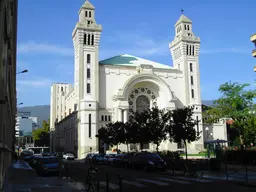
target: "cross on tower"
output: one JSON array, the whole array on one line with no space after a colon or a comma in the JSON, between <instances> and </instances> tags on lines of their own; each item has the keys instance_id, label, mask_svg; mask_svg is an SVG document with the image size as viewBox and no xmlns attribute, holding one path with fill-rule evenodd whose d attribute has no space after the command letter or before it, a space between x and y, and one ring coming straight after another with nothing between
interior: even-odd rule
<instances>
[{"instance_id":1,"label":"cross on tower","mask_svg":"<svg viewBox=\"0 0 256 192\"><path fill-rule=\"evenodd\" d=\"M182 8L181 11L182 15L184 12L184 10Z\"/></svg>"}]
</instances>

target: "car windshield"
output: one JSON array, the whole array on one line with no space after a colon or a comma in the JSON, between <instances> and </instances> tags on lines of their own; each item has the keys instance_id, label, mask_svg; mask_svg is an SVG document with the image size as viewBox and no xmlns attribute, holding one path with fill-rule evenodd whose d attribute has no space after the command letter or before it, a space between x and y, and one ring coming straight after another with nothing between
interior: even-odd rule
<instances>
[{"instance_id":1,"label":"car windshield","mask_svg":"<svg viewBox=\"0 0 256 192\"><path fill-rule=\"evenodd\" d=\"M73 156L73 154L69 153L65 155L69 156Z\"/></svg>"},{"instance_id":2,"label":"car windshield","mask_svg":"<svg viewBox=\"0 0 256 192\"><path fill-rule=\"evenodd\" d=\"M58 163L58 159L56 158L44 158L43 160L43 164L49 164Z\"/></svg>"}]
</instances>

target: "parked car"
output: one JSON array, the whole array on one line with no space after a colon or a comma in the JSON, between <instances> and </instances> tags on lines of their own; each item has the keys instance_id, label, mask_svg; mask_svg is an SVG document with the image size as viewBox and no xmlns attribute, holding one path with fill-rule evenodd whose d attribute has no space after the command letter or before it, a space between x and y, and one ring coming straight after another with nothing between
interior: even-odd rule
<instances>
[{"instance_id":1,"label":"parked car","mask_svg":"<svg viewBox=\"0 0 256 192\"><path fill-rule=\"evenodd\" d=\"M115 156L109 158L108 161L108 162L110 166L114 166L123 167L126 159L128 159L132 156L128 154L118 154L114 155Z\"/></svg>"},{"instance_id":2,"label":"parked car","mask_svg":"<svg viewBox=\"0 0 256 192\"><path fill-rule=\"evenodd\" d=\"M105 154L96 154L92 156L92 163L104 163L104 158Z\"/></svg>"},{"instance_id":3,"label":"parked car","mask_svg":"<svg viewBox=\"0 0 256 192\"><path fill-rule=\"evenodd\" d=\"M63 155L63 159L70 160L74 160L75 158L73 154L71 153L67 153Z\"/></svg>"},{"instance_id":4,"label":"parked car","mask_svg":"<svg viewBox=\"0 0 256 192\"><path fill-rule=\"evenodd\" d=\"M38 165L38 160L42 157L40 156L34 156L33 159L32 159L28 162L30 166L34 169L36 169Z\"/></svg>"},{"instance_id":5,"label":"parked car","mask_svg":"<svg viewBox=\"0 0 256 192\"><path fill-rule=\"evenodd\" d=\"M37 163L36 170L38 174L38 175L43 176L51 174L55 174L59 172L59 162L58 158L57 158L53 156L49 157L51 156L46 156L38 158Z\"/></svg>"},{"instance_id":6,"label":"parked car","mask_svg":"<svg viewBox=\"0 0 256 192\"><path fill-rule=\"evenodd\" d=\"M92 163L92 159L94 155L97 155L94 153L88 153L85 159L85 163Z\"/></svg>"},{"instance_id":7,"label":"parked car","mask_svg":"<svg viewBox=\"0 0 256 192\"><path fill-rule=\"evenodd\" d=\"M115 157L117 155L115 154L106 154L104 157L104 164L110 164L111 159Z\"/></svg>"},{"instance_id":8,"label":"parked car","mask_svg":"<svg viewBox=\"0 0 256 192\"><path fill-rule=\"evenodd\" d=\"M166 170L166 166L167 166L165 161L158 155L153 153L145 152L138 152L140 153L136 153L130 158L128 158L125 164L125 167L139 168L143 168L146 171L158 169L161 170Z\"/></svg>"}]
</instances>

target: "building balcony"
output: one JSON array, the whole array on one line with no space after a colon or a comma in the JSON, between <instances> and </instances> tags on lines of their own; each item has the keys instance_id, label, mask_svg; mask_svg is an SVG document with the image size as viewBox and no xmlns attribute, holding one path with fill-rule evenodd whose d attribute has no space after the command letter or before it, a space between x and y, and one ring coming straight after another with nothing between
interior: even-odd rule
<instances>
[{"instance_id":1,"label":"building balcony","mask_svg":"<svg viewBox=\"0 0 256 192\"><path fill-rule=\"evenodd\" d=\"M252 52L252 56L256 58L256 50L255 48Z\"/></svg>"},{"instance_id":2,"label":"building balcony","mask_svg":"<svg viewBox=\"0 0 256 192\"><path fill-rule=\"evenodd\" d=\"M256 33L254 34L250 37L251 43L252 41L255 45L256 44Z\"/></svg>"}]
</instances>

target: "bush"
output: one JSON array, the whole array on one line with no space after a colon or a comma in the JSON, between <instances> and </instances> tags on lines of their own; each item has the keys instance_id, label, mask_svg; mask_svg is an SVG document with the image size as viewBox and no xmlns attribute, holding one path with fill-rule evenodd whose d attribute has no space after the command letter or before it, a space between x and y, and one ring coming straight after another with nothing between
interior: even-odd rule
<instances>
[{"instance_id":1,"label":"bush","mask_svg":"<svg viewBox=\"0 0 256 192\"><path fill-rule=\"evenodd\" d=\"M253 165L255 164L256 156L256 151L252 149L250 150L244 150L236 149L234 150L226 150L225 153L226 160L228 163L241 164Z\"/></svg>"}]
</instances>

